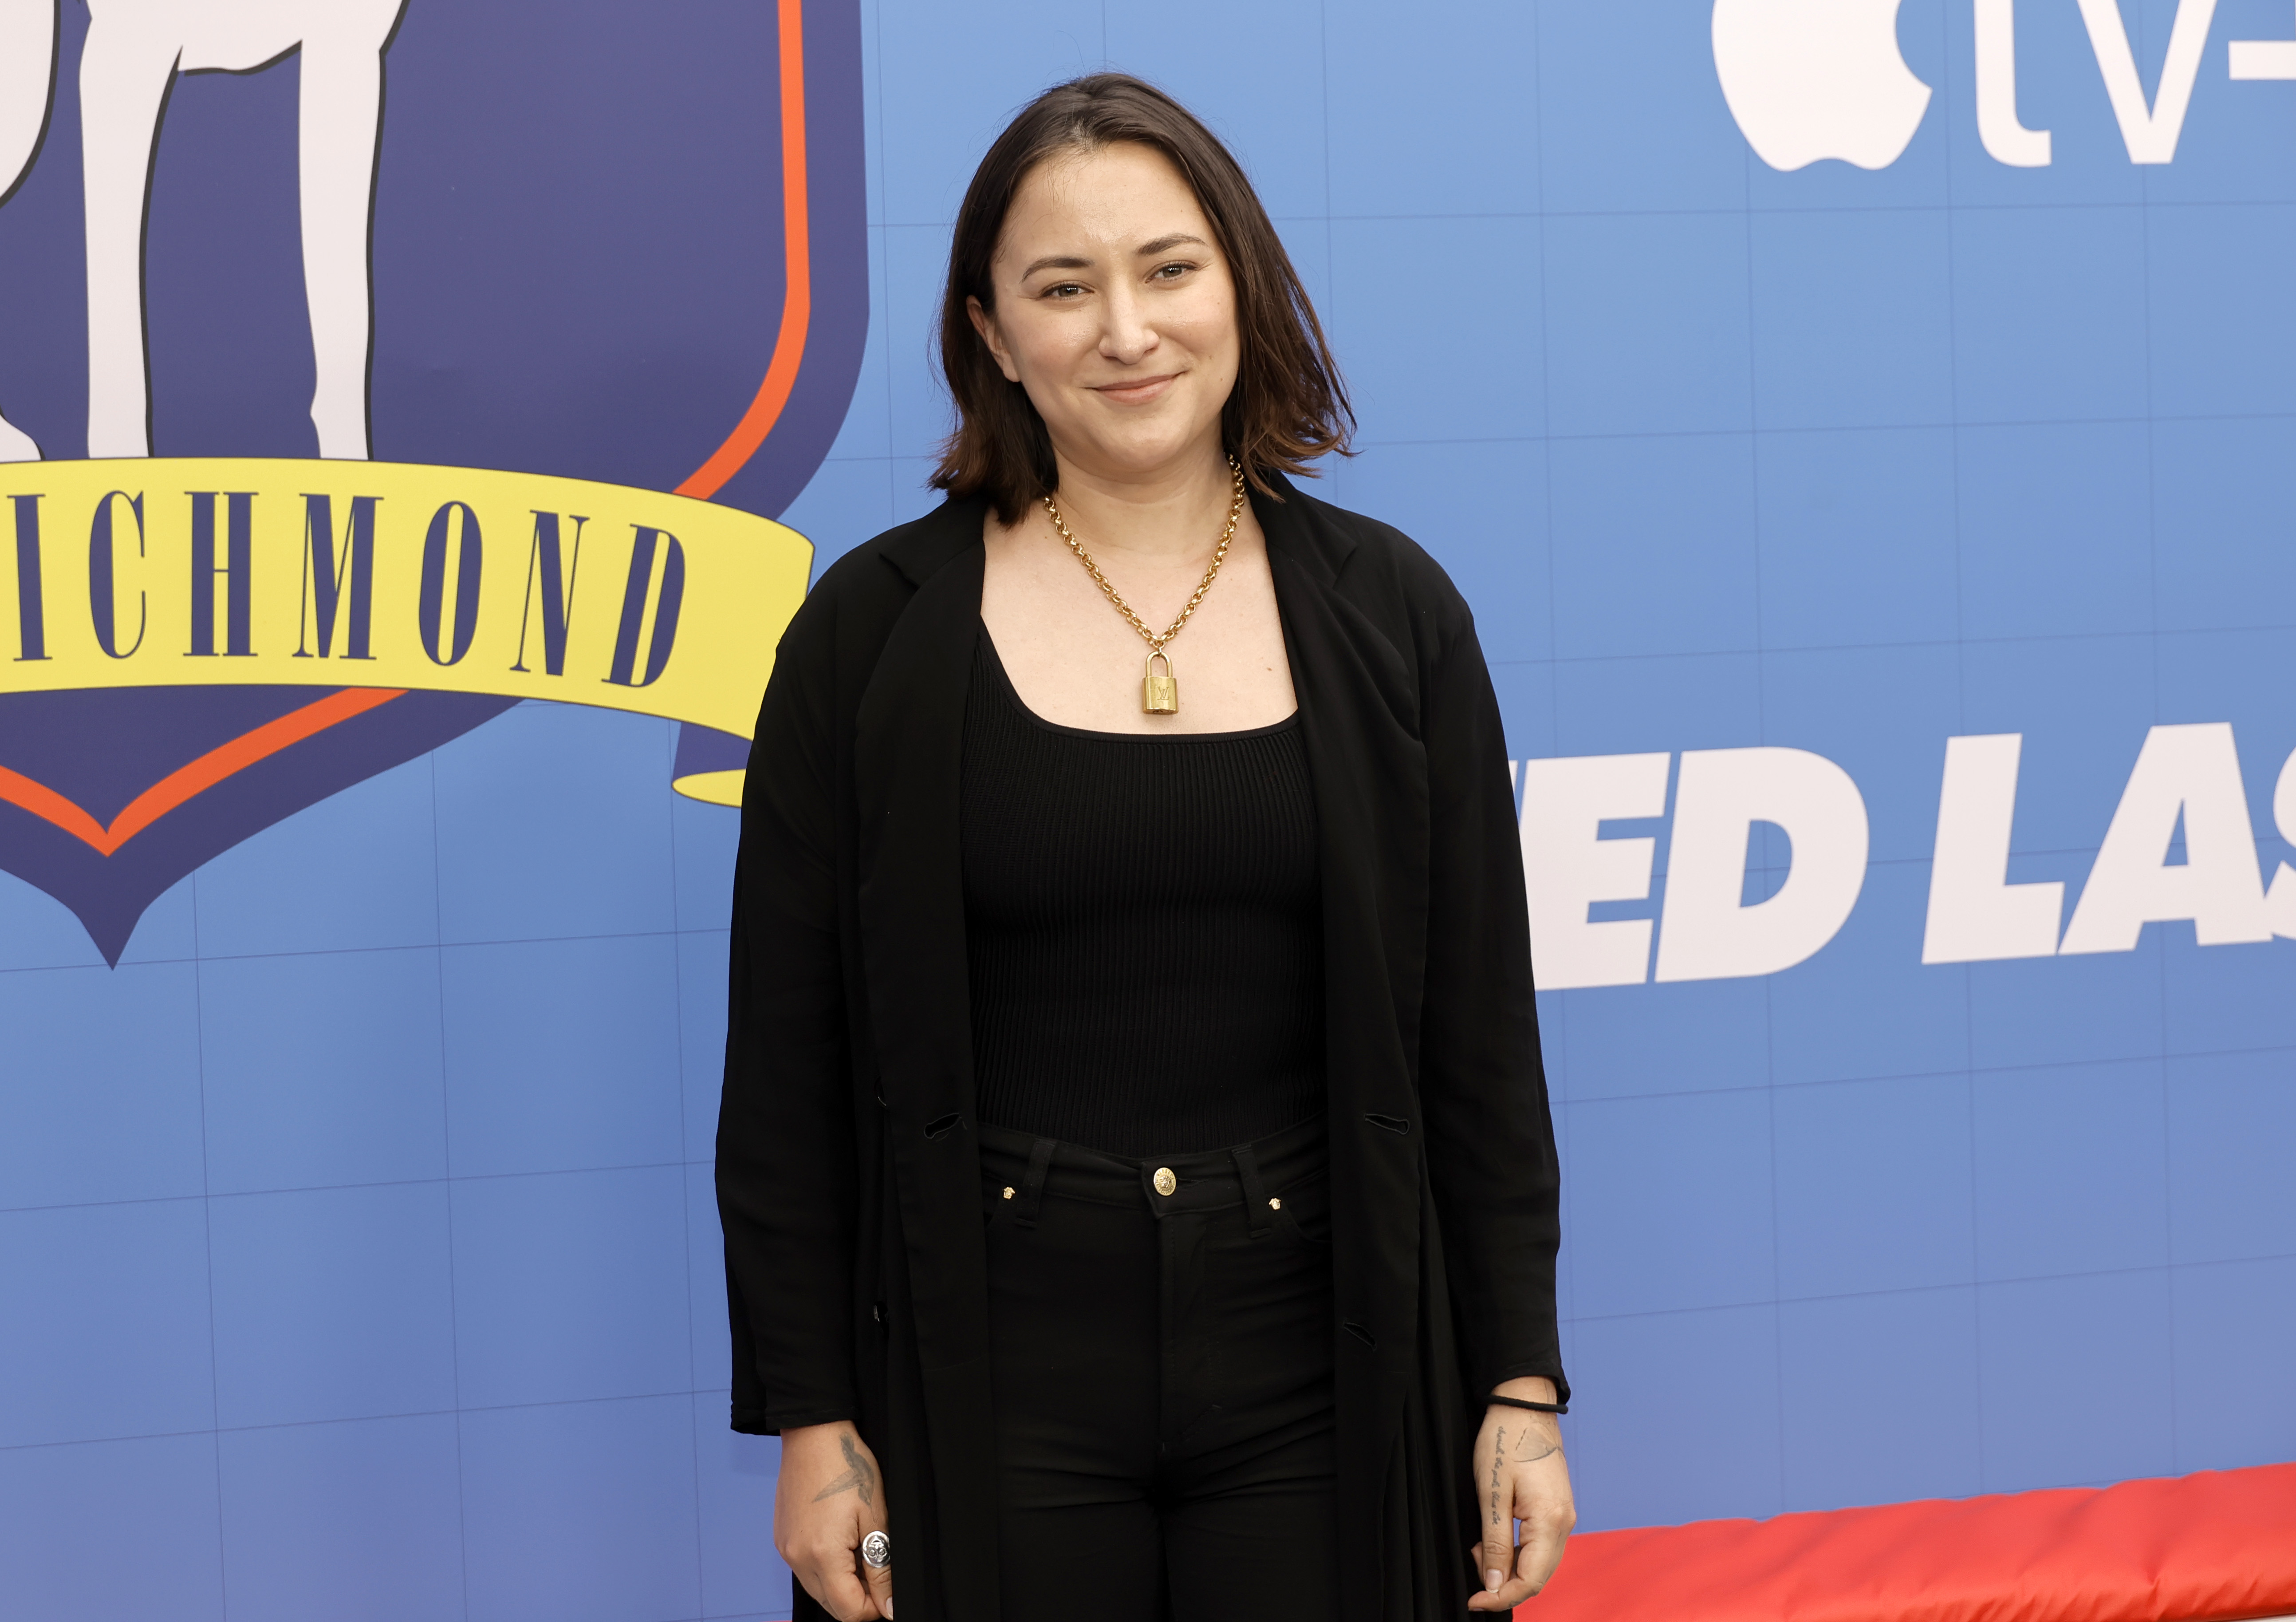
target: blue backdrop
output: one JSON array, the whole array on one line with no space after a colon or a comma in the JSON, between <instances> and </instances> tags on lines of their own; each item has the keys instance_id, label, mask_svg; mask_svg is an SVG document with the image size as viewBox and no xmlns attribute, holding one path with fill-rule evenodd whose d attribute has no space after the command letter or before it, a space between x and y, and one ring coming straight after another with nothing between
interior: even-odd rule
<instances>
[{"instance_id":1,"label":"blue backdrop","mask_svg":"<svg viewBox=\"0 0 2296 1622\"><path fill-rule=\"evenodd\" d=\"M1991 0L1870 0L1918 89L1815 0L1172 0L1169 4L863 0L869 324L859 381L827 459L783 515L829 558L931 505L922 482L947 413L927 353L949 220L977 156L1013 108L1047 82L1111 63L1159 80L1198 110L1243 157L1323 312L1361 416L1360 449L1317 492L1400 525L1438 556L1472 599L1519 759L1660 756L1658 765L1529 767L1574 794L1584 827L1533 839L1560 928L1541 965L1607 982L1541 993L1566 1192L1562 1307L1578 1411L1566 1426L1587 1528L2079 1484L2296 1459L2296 881L2267 903L2296 807L2274 791L2296 741L2296 85L2234 41L2296 41L2286 0L2184 0L2188 106L2169 0L2122 0L2134 86L2115 107L2111 4L2030 0L2014 8L2013 93ZM0 876L0 1591L28 1618L589 1618L628 1622L786 1615L787 1578L769 1554L773 1445L726 1433L726 1346L709 1177L734 813L671 795L669 723L530 703L247 839L160 897L112 969L60 903ZM1760 786L1789 759L1817 755L1853 783L1864 849L1772 973L1731 945L1806 862L1849 849L1848 811ZM1755 787L1699 825L1734 895L1667 917L1680 779L1736 771ZM2013 807L1972 775L1951 820L1977 854L1941 904L1931 883L1949 739L2015 734ZM1779 84L1791 40L1824 37L1844 95ZM2057 952L2098 869L2090 950ZM2006 896L2019 928L1968 926Z\"/></svg>"}]
</instances>

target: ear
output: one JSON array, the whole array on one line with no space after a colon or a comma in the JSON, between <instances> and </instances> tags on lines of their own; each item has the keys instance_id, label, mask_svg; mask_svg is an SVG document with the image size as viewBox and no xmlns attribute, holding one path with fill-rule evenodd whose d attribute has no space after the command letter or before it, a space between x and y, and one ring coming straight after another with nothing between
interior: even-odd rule
<instances>
[{"instance_id":1,"label":"ear","mask_svg":"<svg viewBox=\"0 0 2296 1622\"><path fill-rule=\"evenodd\" d=\"M966 304L967 313L977 333L996 361L1007 381L1017 383L1021 379L995 316L985 309L977 296L968 295Z\"/></svg>"}]
</instances>

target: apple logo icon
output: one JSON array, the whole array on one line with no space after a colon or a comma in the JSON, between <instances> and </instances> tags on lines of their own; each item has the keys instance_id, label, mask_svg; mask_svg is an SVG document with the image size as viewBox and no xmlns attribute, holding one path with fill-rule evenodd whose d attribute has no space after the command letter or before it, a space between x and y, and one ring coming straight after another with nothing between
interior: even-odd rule
<instances>
[{"instance_id":1,"label":"apple logo icon","mask_svg":"<svg viewBox=\"0 0 2296 1622\"><path fill-rule=\"evenodd\" d=\"M1887 167L1906 150L1924 115L1932 91L1906 65L1898 47L1895 21L1901 0L1716 0L1710 22L1714 59L1726 101L1746 140L1766 163L1780 170L1796 170L1821 159L1839 159L1869 170Z\"/></svg>"}]
</instances>

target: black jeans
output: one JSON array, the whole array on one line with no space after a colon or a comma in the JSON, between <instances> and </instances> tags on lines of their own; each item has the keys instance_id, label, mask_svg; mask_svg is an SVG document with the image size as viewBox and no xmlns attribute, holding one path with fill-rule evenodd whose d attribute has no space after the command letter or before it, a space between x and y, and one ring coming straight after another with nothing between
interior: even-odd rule
<instances>
[{"instance_id":1,"label":"black jeans","mask_svg":"<svg viewBox=\"0 0 2296 1622\"><path fill-rule=\"evenodd\" d=\"M1000 1490L1002 1606L1008 1622L1090 1618L1101 1622L1329 1622L1336 1612L1330 1196L1320 1119L1237 1149L1136 1161L993 1127L981 1129Z\"/></svg>"}]
</instances>

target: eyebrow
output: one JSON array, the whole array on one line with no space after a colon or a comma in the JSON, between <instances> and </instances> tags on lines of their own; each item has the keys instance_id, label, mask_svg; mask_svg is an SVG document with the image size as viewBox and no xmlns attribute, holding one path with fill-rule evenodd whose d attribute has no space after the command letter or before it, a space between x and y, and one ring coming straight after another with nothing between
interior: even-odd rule
<instances>
[{"instance_id":1,"label":"eyebrow","mask_svg":"<svg viewBox=\"0 0 2296 1622\"><path fill-rule=\"evenodd\" d=\"M1073 256L1054 255L1042 257L1031 262L1021 272L1021 278L1023 282L1043 269L1091 269L1095 261ZM1203 239L1188 233L1179 232L1166 235L1143 245L1136 251L1136 257L1150 257L1163 253L1183 244L1204 245Z\"/></svg>"}]
</instances>

